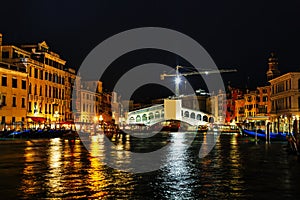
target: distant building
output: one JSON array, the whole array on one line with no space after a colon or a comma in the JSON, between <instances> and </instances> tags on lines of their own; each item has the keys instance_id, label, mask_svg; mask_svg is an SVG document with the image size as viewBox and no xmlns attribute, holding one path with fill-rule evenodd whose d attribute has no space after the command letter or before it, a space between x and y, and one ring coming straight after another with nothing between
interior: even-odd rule
<instances>
[{"instance_id":1,"label":"distant building","mask_svg":"<svg viewBox=\"0 0 300 200\"><path fill-rule=\"evenodd\" d=\"M226 111L226 107L227 103L226 98L226 94L225 92L220 90L217 94L214 93L209 97L206 99L206 111L214 116L215 116L215 123L223 124L225 123Z\"/></svg>"},{"instance_id":2,"label":"distant building","mask_svg":"<svg viewBox=\"0 0 300 200\"><path fill-rule=\"evenodd\" d=\"M206 111L206 99L210 96L206 95L187 95L182 97L181 96L182 102L182 106L186 108L188 108L194 110Z\"/></svg>"},{"instance_id":3,"label":"distant building","mask_svg":"<svg viewBox=\"0 0 300 200\"><path fill-rule=\"evenodd\" d=\"M271 87L268 85L266 86L257 87L258 92L257 101L258 106L257 109L257 115L260 116L270 116L271 110Z\"/></svg>"},{"instance_id":4,"label":"distant building","mask_svg":"<svg viewBox=\"0 0 300 200\"><path fill-rule=\"evenodd\" d=\"M77 95L76 96L76 108L74 112L74 117L76 122L91 123L98 122L99 120L101 110L100 104L102 97L101 98L102 92L102 82L98 81L81 81L79 76L75 85L75 87L78 87L78 90L76 90ZM77 86L78 83L81 86Z\"/></svg>"},{"instance_id":5,"label":"distant building","mask_svg":"<svg viewBox=\"0 0 300 200\"><path fill-rule=\"evenodd\" d=\"M235 121L236 123L240 123L244 122L245 119L246 121L245 106L245 102L246 102L245 98L243 98L235 100Z\"/></svg>"},{"instance_id":6,"label":"distant building","mask_svg":"<svg viewBox=\"0 0 300 200\"><path fill-rule=\"evenodd\" d=\"M258 95L258 91L256 90L254 91L250 91L245 94L244 93L245 105L244 103L245 110L244 108L245 112L245 116L246 118L251 117L253 117L257 115L257 109L258 105L257 103Z\"/></svg>"},{"instance_id":7,"label":"distant building","mask_svg":"<svg viewBox=\"0 0 300 200\"><path fill-rule=\"evenodd\" d=\"M268 119L271 114L271 88L270 83L267 82L264 86L260 86L255 90L251 91L247 91L243 96L243 98L237 99L235 102L236 109L235 107L236 122L240 123L246 121L244 120L253 119L258 119L262 117L267 117L264 119ZM274 79L275 78L280 76L280 72L278 69L278 59L275 54L276 53L271 53L271 55L268 61L267 79L269 81Z\"/></svg>"},{"instance_id":8,"label":"distant building","mask_svg":"<svg viewBox=\"0 0 300 200\"><path fill-rule=\"evenodd\" d=\"M232 123L236 121L236 100L243 98L243 94L242 90L237 88L233 88L229 86L227 91L226 94L226 110L225 123Z\"/></svg>"}]
</instances>

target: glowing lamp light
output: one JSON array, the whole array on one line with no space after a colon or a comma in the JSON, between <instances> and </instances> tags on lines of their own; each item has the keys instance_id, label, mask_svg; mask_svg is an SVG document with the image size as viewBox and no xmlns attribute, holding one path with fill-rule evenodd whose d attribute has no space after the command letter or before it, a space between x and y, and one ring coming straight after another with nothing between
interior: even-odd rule
<instances>
[{"instance_id":1,"label":"glowing lamp light","mask_svg":"<svg viewBox=\"0 0 300 200\"><path fill-rule=\"evenodd\" d=\"M180 77L176 77L175 79L175 83L178 84L182 81L181 80Z\"/></svg>"}]
</instances>

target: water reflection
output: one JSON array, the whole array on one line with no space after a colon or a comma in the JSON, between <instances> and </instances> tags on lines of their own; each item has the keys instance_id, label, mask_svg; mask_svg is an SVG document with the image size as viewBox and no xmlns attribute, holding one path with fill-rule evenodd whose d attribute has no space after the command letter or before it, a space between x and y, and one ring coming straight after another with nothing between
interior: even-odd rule
<instances>
[{"instance_id":1,"label":"water reflection","mask_svg":"<svg viewBox=\"0 0 300 200\"><path fill-rule=\"evenodd\" d=\"M107 195L107 191L102 190L109 185L109 184L108 180L104 173L103 166L103 157L101 157L101 155L105 155L105 150L102 145L104 140L103 135L99 135L97 136L93 136L91 139L91 150L90 155L91 153L90 163L91 161L90 169L88 169L89 177L88 181L90 190L91 190L92 195L90 196L94 198L99 197L104 197Z\"/></svg>"},{"instance_id":2,"label":"water reflection","mask_svg":"<svg viewBox=\"0 0 300 200\"><path fill-rule=\"evenodd\" d=\"M41 152L35 150L34 143L31 141L26 141L26 145L27 145L24 151L25 163L24 169L22 175L23 173L24 177L22 180L22 185L21 190L24 191L24 194L29 195L33 195L39 192L40 189L42 189L38 182L35 180L39 177L36 176L36 172L39 171L37 163L41 160L39 156L39 153Z\"/></svg>"},{"instance_id":3,"label":"water reflection","mask_svg":"<svg viewBox=\"0 0 300 200\"><path fill-rule=\"evenodd\" d=\"M192 136L185 133L172 133L168 139L172 144L168 150L165 158L166 162L165 166L159 170L143 174L134 174L122 172L108 167L103 162L106 153L104 148L105 142L103 135L93 136L91 140L91 152L87 152L80 140L72 141L58 139L25 141L12 144L16 149L20 148L24 155L22 162L14 162L13 159L19 159L18 154L12 154L9 162L16 168L23 168L19 175L21 182L17 182L15 186L5 192L10 194L16 193L14 188L18 188L18 197L26 199L48 198L53 199L156 199L245 199L261 197L266 198L286 198L295 199L300 196L298 188L300 181L300 163L296 162L294 157L288 156L283 147L283 143L273 143L266 148L264 143L255 144L244 140L233 135L221 135L215 147L206 157L200 159L198 155L201 145L207 138L203 134L191 147L185 148L186 141ZM162 141L157 142L144 140L137 145L137 141L127 136L121 137L115 135L112 139L116 145L115 149L143 151L148 147L161 145ZM122 162L131 162L126 153L114 152L113 156ZM7 166L6 160L2 160L1 166ZM6 181L1 179L0 186ZM1 198L5 199L5 193Z\"/></svg>"},{"instance_id":4,"label":"water reflection","mask_svg":"<svg viewBox=\"0 0 300 200\"><path fill-rule=\"evenodd\" d=\"M191 167L188 163L189 156L187 154L187 146L186 144L189 140L192 135L187 133L183 134L172 133L172 137L170 142L174 143L174 145L170 145L166 157L166 166L162 169L164 173L162 173L161 182L161 189L167 191L163 195L164 198L169 199L186 198L190 197L192 189L191 185L193 185L193 181Z\"/></svg>"},{"instance_id":5,"label":"water reflection","mask_svg":"<svg viewBox=\"0 0 300 200\"><path fill-rule=\"evenodd\" d=\"M238 145L237 138L234 134L233 138L232 136L230 141L229 162L230 160L229 166L231 166L230 169L230 176L233 177L229 180L230 188L230 196L235 197L241 197L239 196L243 193L244 187L244 182L242 179L242 174L243 174L241 170L243 169L242 162L240 156L240 152L238 148Z\"/></svg>"},{"instance_id":6,"label":"water reflection","mask_svg":"<svg viewBox=\"0 0 300 200\"><path fill-rule=\"evenodd\" d=\"M63 150L62 146L61 139L57 138L53 139L51 139L50 142L48 150L48 163L49 167L48 172L46 175L47 185L48 192L58 194L63 191L62 178L63 169L62 154L62 150Z\"/></svg>"}]
</instances>

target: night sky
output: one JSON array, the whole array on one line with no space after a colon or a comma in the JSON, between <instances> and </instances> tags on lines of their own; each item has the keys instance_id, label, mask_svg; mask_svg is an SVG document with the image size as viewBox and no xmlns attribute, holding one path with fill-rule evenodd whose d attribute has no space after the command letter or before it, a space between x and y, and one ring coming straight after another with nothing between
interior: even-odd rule
<instances>
[{"instance_id":1,"label":"night sky","mask_svg":"<svg viewBox=\"0 0 300 200\"><path fill-rule=\"evenodd\" d=\"M3 35L4 44L14 44L35 43L46 40L52 51L59 53L66 60L69 67L78 68L86 56L94 47L107 38L122 31L134 28L150 26L170 28L181 32L193 38L207 50L219 68L237 68L239 72L234 74L224 74L225 82L231 81L231 85L240 87L244 86L253 87L264 83L267 66L267 59L272 51L276 52L279 58L281 72L296 71L300 66L299 54L300 40L300 1L294 0L281 2L260 0L250 1L180 1L176 0L170 1L165 0L137 1L114 1L110 0L84 1L77 0L69 1L54 0L50 1L12 1L1 1L0 7L1 13L0 31ZM150 62L158 62L173 66L180 64L184 65L188 64L178 56L159 51L144 51L135 52L123 56L111 65L111 71L117 68L118 73L115 79L127 70L139 64ZM104 78L104 87L111 89L115 80Z\"/></svg>"}]
</instances>

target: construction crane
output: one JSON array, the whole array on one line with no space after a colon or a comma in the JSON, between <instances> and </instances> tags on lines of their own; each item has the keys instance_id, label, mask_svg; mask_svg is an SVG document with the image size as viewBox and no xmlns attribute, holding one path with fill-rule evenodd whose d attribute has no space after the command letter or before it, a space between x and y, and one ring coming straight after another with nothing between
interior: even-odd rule
<instances>
[{"instance_id":1,"label":"construction crane","mask_svg":"<svg viewBox=\"0 0 300 200\"><path fill-rule=\"evenodd\" d=\"M176 73L174 74L168 74L164 73L160 75L161 80L164 80L166 76L167 77L175 77L175 96L178 97L179 97L179 84L181 80L181 76L199 75L205 74L203 75L206 75L220 73L224 73L237 72L237 70L235 69L227 69L213 70L197 71L182 73L179 72L179 68L185 68L182 66L177 65L176 68Z\"/></svg>"}]
</instances>

